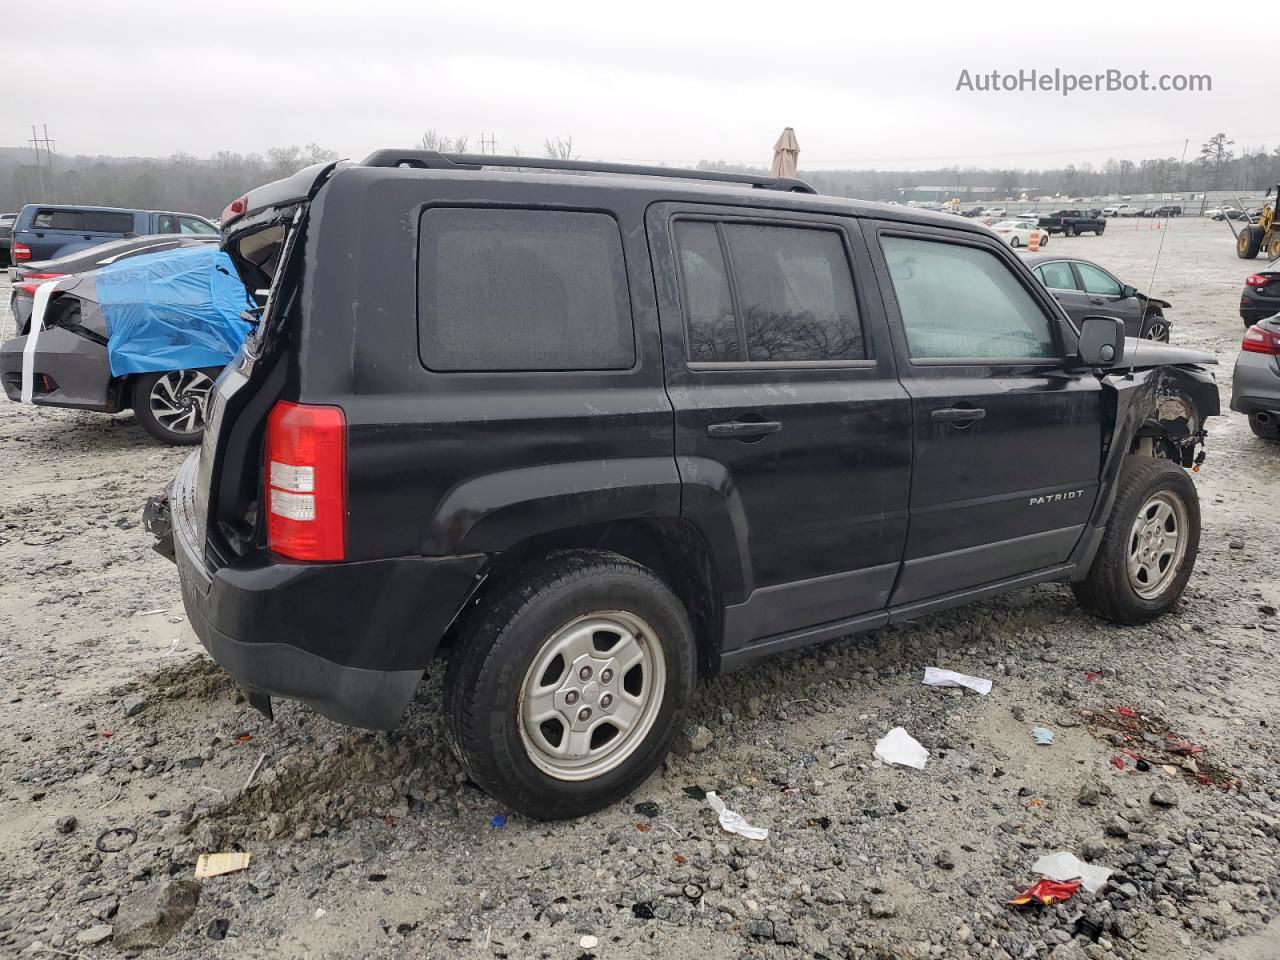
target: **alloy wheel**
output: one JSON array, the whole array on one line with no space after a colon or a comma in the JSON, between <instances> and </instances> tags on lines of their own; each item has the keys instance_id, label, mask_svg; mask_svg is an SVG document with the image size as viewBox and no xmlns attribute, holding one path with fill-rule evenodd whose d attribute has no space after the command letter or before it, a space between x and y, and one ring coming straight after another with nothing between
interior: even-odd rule
<instances>
[{"instance_id":1,"label":"alloy wheel","mask_svg":"<svg viewBox=\"0 0 1280 960\"><path fill-rule=\"evenodd\" d=\"M155 382L149 393L148 402L151 413L159 424L175 434L186 435L196 434L204 429L205 405L214 381L202 371L193 369L169 372Z\"/></svg>"},{"instance_id":2,"label":"alloy wheel","mask_svg":"<svg viewBox=\"0 0 1280 960\"><path fill-rule=\"evenodd\" d=\"M1127 565L1130 584L1139 597L1148 600L1157 598L1176 577L1186 552L1189 521L1186 507L1180 498L1166 491L1161 491L1149 498L1137 515L1131 529Z\"/></svg>"},{"instance_id":3,"label":"alloy wheel","mask_svg":"<svg viewBox=\"0 0 1280 960\"><path fill-rule=\"evenodd\" d=\"M595 778L617 768L644 742L661 708L666 682L666 666L662 648L652 628L643 619L624 611L604 611L579 617L557 630L536 653L523 681L518 708L520 735L528 757L541 771L559 780L580 781Z\"/></svg>"}]
</instances>

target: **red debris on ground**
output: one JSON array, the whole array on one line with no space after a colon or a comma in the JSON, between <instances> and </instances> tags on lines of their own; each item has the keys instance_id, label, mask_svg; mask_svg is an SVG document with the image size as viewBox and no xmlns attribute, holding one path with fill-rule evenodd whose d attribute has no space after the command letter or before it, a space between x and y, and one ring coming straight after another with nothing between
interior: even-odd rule
<instances>
[{"instance_id":1,"label":"red debris on ground","mask_svg":"<svg viewBox=\"0 0 1280 960\"><path fill-rule=\"evenodd\" d=\"M1009 901L1010 905L1021 906L1035 902L1042 905L1050 905L1070 899L1081 887L1081 881L1059 882L1042 878L1025 891Z\"/></svg>"}]
</instances>

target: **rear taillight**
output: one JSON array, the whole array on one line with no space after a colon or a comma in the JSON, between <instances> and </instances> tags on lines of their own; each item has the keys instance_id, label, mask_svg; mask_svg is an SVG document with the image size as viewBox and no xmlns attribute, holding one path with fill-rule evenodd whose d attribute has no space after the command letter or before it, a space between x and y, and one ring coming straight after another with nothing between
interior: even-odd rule
<instances>
[{"instance_id":1,"label":"rear taillight","mask_svg":"<svg viewBox=\"0 0 1280 960\"><path fill-rule=\"evenodd\" d=\"M1246 330L1241 346L1242 351L1280 356L1280 334L1256 324Z\"/></svg>"},{"instance_id":2,"label":"rear taillight","mask_svg":"<svg viewBox=\"0 0 1280 960\"><path fill-rule=\"evenodd\" d=\"M1268 285L1274 278L1262 275L1251 275L1245 279L1246 286L1257 288L1264 287Z\"/></svg>"},{"instance_id":3,"label":"rear taillight","mask_svg":"<svg viewBox=\"0 0 1280 960\"><path fill-rule=\"evenodd\" d=\"M346 423L342 408L279 402L268 417L264 470L264 487L268 520L267 527L268 546L272 551L289 558L306 561L340 561L345 557L346 505Z\"/></svg>"},{"instance_id":4,"label":"rear taillight","mask_svg":"<svg viewBox=\"0 0 1280 960\"><path fill-rule=\"evenodd\" d=\"M225 229L230 222L244 215L247 210L248 199L246 194L229 203L223 210L221 217L221 226Z\"/></svg>"},{"instance_id":5,"label":"rear taillight","mask_svg":"<svg viewBox=\"0 0 1280 960\"><path fill-rule=\"evenodd\" d=\"M31 273L25 275L20 282L14 285L16 289L29 296L34 297L36 288L45 281L63 278L67 274L59 273Z\"/></svg>"},{"instance_id":6,"label":"rear taillight","mask_svg":"<svg viewBox=\"0 0 1280 960\"><path fill-rule=\"evenodd\" d=\"M27 244L20 242L12 242L11 257L14 262L23 261L28 261L32 259L32 254L30 248Z\"/></svg>"}]
</instances>

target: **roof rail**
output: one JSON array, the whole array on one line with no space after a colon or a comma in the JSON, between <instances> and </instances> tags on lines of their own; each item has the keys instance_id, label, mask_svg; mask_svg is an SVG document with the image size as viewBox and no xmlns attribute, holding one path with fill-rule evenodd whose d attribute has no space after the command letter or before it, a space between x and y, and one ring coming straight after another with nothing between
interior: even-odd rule
<instances>
[{"instance_id":1,"label":"roof rail","mask_svg":"<svg viewBox=\"0 0 1280 960\"><path fill-rule=\"evenodd\" d=\"M800 179L693 169L534 157L459 154L420 149L380 149L362 160L360 165L379 167L410 167L422 169L460 169L475 170L487 167L497 167L645 176L739 184L761 189L813 194L817 192L811 185Z\"/></svg>"}]
</instances>

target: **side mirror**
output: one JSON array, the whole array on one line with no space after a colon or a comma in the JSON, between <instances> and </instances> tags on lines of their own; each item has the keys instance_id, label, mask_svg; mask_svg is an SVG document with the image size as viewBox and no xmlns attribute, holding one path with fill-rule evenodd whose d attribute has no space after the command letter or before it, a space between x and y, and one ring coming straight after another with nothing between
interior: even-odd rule
<instances>
[{"instance_id":1,"label":"side mirror","mask_svg":"<svg viewBox=\"0 0 1280 960\"><path fill-rule=\"evenodd\" d=\"M1136 296L1138 292L1135 287L1125 284L1122 288L1122 298L1131 298Z\"/></svg>"},{"instance_id":2,"label":"side mirror","mask_svg":"<svg viewBox=\"0 0 1280 960\"><path fill-rule=\"evenodd\" d=\"M1125 330L1123 321L1112 317L1090 316L1084 319L1079 338L1078 355L1081 365L1093 368L1104 368L1113 366L1123 360L1125 345Z\"/></svg>"}]
</instances>

